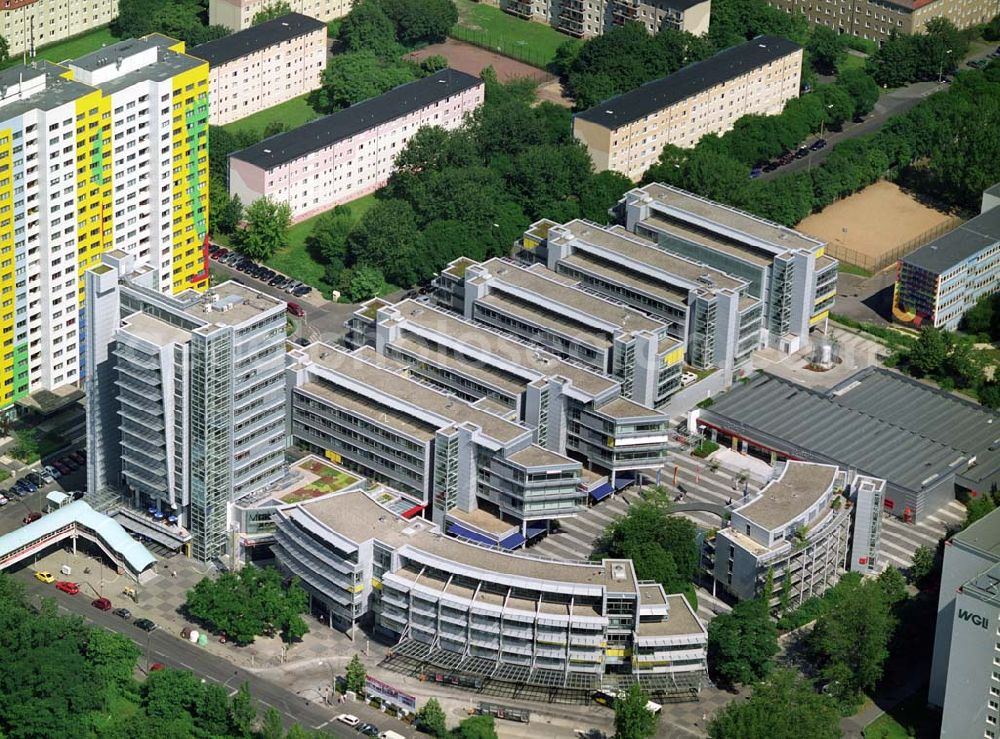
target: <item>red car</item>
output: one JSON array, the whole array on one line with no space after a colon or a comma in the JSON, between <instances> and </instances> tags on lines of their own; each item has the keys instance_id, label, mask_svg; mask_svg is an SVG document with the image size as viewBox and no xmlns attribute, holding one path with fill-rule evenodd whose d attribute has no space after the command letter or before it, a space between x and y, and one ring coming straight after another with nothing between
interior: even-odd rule
<instances>
[{"instance_id":1,"label":"red car","mask_svg":"<svg viewBox=\"0 0 1000 739\"><path fill-rule=\"evenodd\" d=\"M101 597L94 600L91 605L96 608L103 611L107 611L111 610L112 606L111 601L107 598Z\"/></svg>"},{"instance_id":2,"label":"red car","mask_svg":"<svg viewBox=\"0 0 1000 739\"><path fill-rule=\"evenodd\" d=\"M29 524L40 519L42 517L42 513L35 511L37 512L32 512L23 518L23 524Z\"/></svg>"},{"instance_id":3,"label":"red car","mask_svg":"<svg viewBox=\"0 0 1000 739\"><path fill-rule=\"evenodd\" d=\"M70 595L76 595L81 591L77 583L66 581L58 581L54 584L56 588Z\"/></svg>"},{"instance_id":4,"label":"red car","mask_svg":"<svg viewBox=\"0 0 1000 739\"><path fill-rule=\"evenodd\" d=\"M165 665L161 663L153 663L149 669L150 672L157 671L165 669Z\"/></svg>"},{"instance_id":5,"label":"red car","mask_svg":"<svg viewBox=\"0 0 1000 739\"><path fill-rule=\"evenodd\" d=\"M298 304L290 301L287 305L287 312L297 317L304 317L305 313L304 309Z\"/></svg>"}]
</instances>

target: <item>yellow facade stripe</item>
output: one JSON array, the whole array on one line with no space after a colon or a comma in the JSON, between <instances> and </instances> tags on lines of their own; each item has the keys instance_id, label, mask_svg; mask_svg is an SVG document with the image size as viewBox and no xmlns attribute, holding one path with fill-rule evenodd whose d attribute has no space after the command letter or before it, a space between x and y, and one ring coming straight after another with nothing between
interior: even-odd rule
<instances>
[{"instance_id":1,"label":"yellow facade stripe","mask_svg":"<svg viewBox=\"0 0 1000 739\"><path fill-rule=\"evenodd\" d=\"M669 365L673 365L683 361L684 353L684 347L680 346L667 354L664 359L664 364Z\"/></svg>"},{"instance_id":2,"label":"yellow facade stripe","mask_svg":"<svg viewBox=\"0 0 1000 739\"><path fill-rule=\"evenodd\" d=\"M828 310L820 313L814 316L810 319L809 324L811 326L815 325L824 320L830 315Z\"/></svg>"},{"instance_id":3,"label":"yellow facade stripe","mask_svg":"<svg viewBox=\"0 0 1000 739\"><path fill-rule=\"evenodd\" d=\"M13 400L14 372L15 286L15 266L13 208L12 143L13 130L9 127L0 129L0 166L6 165L6 169L0 174L0 259L0 339L0 405L7 405Z\"/></svg>"},{"instance_id":4,"label":"yellow facade stripe","mask_svg":"<svg viewBox=\"0 0 1000 739\"><path fill-rule=\"evenodd\" d=\"M814 304L815 305L819 305L827 300L828 300L836 296L836 290L834 289L823 295L816 298Z\"/></svg>"}]
</instances>

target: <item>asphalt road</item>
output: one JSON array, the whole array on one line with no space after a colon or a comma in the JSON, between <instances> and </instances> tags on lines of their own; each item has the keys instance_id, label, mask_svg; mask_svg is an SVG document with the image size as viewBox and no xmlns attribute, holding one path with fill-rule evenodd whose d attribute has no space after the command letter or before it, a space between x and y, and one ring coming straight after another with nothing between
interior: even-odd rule
<instances>
[{"instance_id":1,"label":"asphalt road","mask_svg":"<svg viewBox=\"0 0 1000 739\"><path fill-rule=\"evenodd\" d=\"M389 728L400 730L405 725L366 707L351 704L336 712L288 691L276 684L242 669L200 648L161 630L143 632L109 612L103 612L91 607L89 597L65 595L36 580L30 569L25 568L13 575L23 583L31 596L54 598L62 611L82 616L89 624L122 633L132 639L144 654L138 662L144 671L151 664L160 663L173 668L187 670L204 679L219 683L233 693L245 682L249 683L252 697L265 707L273 707L281 713L287 725L297 723L306 728L322 730L338 737L358 737L357 733L334 722L334 716L342 712L349 712L378 725L380 729ZM407 730L405 736L413 731Z\"/></svg>"},{"instance_id":2,"label":"asphalt road","mask_svg":"<svg viewBox=\"0 0 1000 739\"><path fill-rule=\"evenodd\" d=\"M803 158L794 160L790 163L775 170L761 175L760 179L768 179L820 165L829 154L835 145L843 141L860 136L873 133L883 126L889 118L906 112L930 95L947 87L947 83L927 82L920 82L888 92L881 96L872 113L860 123L846 122L841 131L826 131L822 137L829 143L826 147ZM806 147L821 136L816 135L809 138L802 144Z\"/></svg>"}]
</instances>

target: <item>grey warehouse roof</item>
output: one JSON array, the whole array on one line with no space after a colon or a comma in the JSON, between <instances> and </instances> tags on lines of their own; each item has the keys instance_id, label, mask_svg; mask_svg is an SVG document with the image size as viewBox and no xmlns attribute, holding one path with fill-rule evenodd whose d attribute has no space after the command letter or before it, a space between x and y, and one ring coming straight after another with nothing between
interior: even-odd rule
<instances>
[{"instance_id":1,"label":"grey warehouse roof","mask_svg":"<svg viewBox=\"0 0 1000 739\"><path fill-rule=\"evenodd\" d=\"M297 13L289 13L256 26L251 27L228 36L205 43L188 50L189 55L205 60L213 67L226 63L264 49L327 27L324 23L314 18Z\"/></svg>"},{"instance_id":2,"label":"grey warehouse roof","mask_svg":"<svg viewBox=\"0 0 1000 739\"><path fill-rule=\"evenodd\" d=\"M702 416L710 423L729 424L752 437L754 431L788 442L781 451L792 453L799 449L886 480L892 485L916 491L953 472L971 480L983 479L1000 466L1000 414L890 371L870 368L856 374L830 391L816 391L766 373L758 373L752 380L718 396ZM974 456L975 466L968 466Z\"/></svg>"},{"instance_id":3,"label":"grey warehouse roof","mask_svg":"<svg viewBox=\"0 0 1000 739\"><path fill-rule=\"evenodd\" d=\"M801 49L799 45L789 40L772 36L760 36L741 45L726 49L705 60L689 65L666 77L649 82L636 89L605 101L584 112L576 115L582 119L596 123L610 129L618 128L708 89Z\"/></svg>"},{"instance_id":4,"label":"grey warehouse roof","mask_svg":"<svg viewBox=\"0 0 1000 739\"><path fill-rule=\"evenodd\" d=\"M428 77L395 88L379 96L359 103L286 132L270 137L255 145L229 156L266 170L270 170L371 128L411 113L438 101L483 84L477 77L449 68Z\"/></svg>"},{"instance_id":5,"label":"grey warehouse roof","mask_svg":"<svg viewBox=\"0 0 1000 739\"><path fill-rule=\"evenodd\" d=\"M905 257L902 261L935 274L942 274L950 270L980 251L1000 241L1000 208L992 208L953 230L932 241Z\"/></svg>"}]
</instances>

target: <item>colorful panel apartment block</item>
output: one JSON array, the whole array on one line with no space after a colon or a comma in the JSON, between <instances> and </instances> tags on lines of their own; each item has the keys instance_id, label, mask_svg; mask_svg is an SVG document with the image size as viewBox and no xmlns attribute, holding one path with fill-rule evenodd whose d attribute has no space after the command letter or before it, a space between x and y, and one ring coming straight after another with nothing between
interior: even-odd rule
<instances>
[{"instance_id":1,"label":"colorful panel apartment block","mask_svg":"<svg viewBox=\"0 0 1000 739\"><path fill-rule=\"evenodd\" d=\"M478 78L450 68L433 75L396 88L384 94L264 140L256 145L230 155L229 178L230 195L237 195L245 205L263 197L286 203L291 207L293 221L299 221L374 191L383 186L391 176L396 156L422 126L436 126L449 130L456 128L484 101L484 83Z\"/></svg>"},{"instance_id":2,"label":"colorful panel apartment block","mask_svg":"<svg viewBox=\"0 0 1000 739\"><path fill-rule=\"evenodd\" d=\"M190 54L210 64L210 125L225 125L319 88L327 57L327 28L324 22L296 13L290 13L234 34L191 48Z\"/></svg>"},{"instance_id":3,"label":"colorful panel apartment block","mask_svg":"<svg viewBox=\"0 0 1000 739\"><path fill-rule=\"evenodd\" d=\"M14 402L34 391L80 383L83 363L83 272L114 246L141 259L157 272L159 290L170 293L207 284L202 245L207 231L207 64L184 54L181 42L156 35L124 42L58 66L41 60L0 72L0 293L4 302L0 315L0 413L11 409Z\"/></svg>"},{"instance_id":4,"label":"colorful panel apartment block","mask_svg":"<svg viewBox=\"0 0 1000 739\"><path fill-rule=\"evenodd\" d=\"M209 25L222 25L234 31L240 31L251 27L255 16L260 12L274 5L274 0L209 0ZM327 22L343 17L351 10L352 0L286 0L291 12L300 13Z\"/></svg>"}]
</instances>

